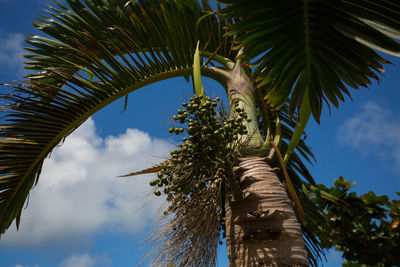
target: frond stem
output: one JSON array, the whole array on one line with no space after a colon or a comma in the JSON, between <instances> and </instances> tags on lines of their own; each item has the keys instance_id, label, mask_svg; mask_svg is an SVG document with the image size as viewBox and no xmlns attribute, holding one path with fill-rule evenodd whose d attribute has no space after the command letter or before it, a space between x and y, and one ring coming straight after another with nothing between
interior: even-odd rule
<instances>
[{"instance_id":1,"label":"frond stem","mask_svg":"<svg viewBox=\"0 0 400 267\"><path fill-rule=\"evenodd\" d=\"M214 52L201 51L202 55L203 56L207 58L213 58L211 59L221 64L225 67L231 70L232 69L235 67L235 62L234 62L228 58L222 56L217 54L214 54Z\"/></svg>"}]
</instances>

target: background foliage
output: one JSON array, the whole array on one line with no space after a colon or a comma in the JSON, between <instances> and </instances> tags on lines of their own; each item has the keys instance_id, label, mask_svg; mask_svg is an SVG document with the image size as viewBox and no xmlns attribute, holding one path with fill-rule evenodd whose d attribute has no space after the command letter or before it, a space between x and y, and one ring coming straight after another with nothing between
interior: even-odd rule
<instances>
[{"instance_id":1,"label":"background foliage","mask_svg":"<svg viewBox=\"0 0 400 267\"><path fill-rule=\"evenodd\" d=\"M322 236L322 245L327 248L335 248L343 253L343 257L347 260L343 266L385 266L398 266L400 263L400 228L399 224L400 220L400 200L391 200L385 195L376 195L373 191L360 195L350 189L355 184L341 177L335 180L334 186L328 188L323 185L319 185L320 188L344 201L345 204L338 205L320 198L315 198L314 201L320 208L326 211L324 215L328 224L326 225L321 225L319 230L327 234ZM400 192L395 193L400 196Z\"/></svg>"}]
</instances>

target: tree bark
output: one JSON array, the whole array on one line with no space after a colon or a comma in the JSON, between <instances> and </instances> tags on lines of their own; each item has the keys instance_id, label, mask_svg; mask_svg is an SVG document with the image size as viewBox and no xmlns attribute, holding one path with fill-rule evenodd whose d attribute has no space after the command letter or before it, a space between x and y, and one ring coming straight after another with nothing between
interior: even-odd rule
<instances>
[{"instance_id":1,"label":"tree bark","mask_svg":"<svg viewBox=\"0 0 400 267\"><path fill-rule=\"evenodd\" d=\"M225 223L226 227L226 242L230 267L277 266L308 266L309 262L302 235L301 227L298 222L291 203L285 188L271 168L264 159L256 156L259 152L264 142L258 127L257 112L252 84L238 59L235 66L229 73L226 85L230 106L230 116L235 118L235 107L243 108L250 120L245 123L248 133L243 140L250 138L245 151L245 158L241 159L238 165L234 171L240 186L242 197L235 200L233 194L227 196L225 205L226 211Z\"/></svg>"},{"instance_id":2,"label":"tree bark","mask_svg":"<svg viewBox=\"0 0 400 267\"><path fill-rule=\"evenodd\" d=\"M231 196L226 197L226 242L228 250L228 256L230 263L230 267L247 266L245 267L260 266L309 266L308 257L306 252L302 235L301 227L297 220L287 193L285 188L273 170L267 163L264 158L256 157L247 157L241 160L235 171L243 194L243 200L237 201Z\"/></svg>"}]
</instances>

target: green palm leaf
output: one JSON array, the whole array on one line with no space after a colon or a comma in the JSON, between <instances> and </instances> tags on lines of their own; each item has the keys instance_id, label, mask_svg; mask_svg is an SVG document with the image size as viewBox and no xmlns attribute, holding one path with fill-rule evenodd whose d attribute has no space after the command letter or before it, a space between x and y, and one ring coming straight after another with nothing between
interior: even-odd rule
<instances>
[{"instance_id":1,"label":"green palm leaf","mask_svg":"<svg viewBox=\"0 0 400 267\"><path fill-rule=\"evenodd\" d=\"M219 12L235 21L230 27L230 35L235 36L239 48L243 48L242 56L256 66L254 75L260 86L268 84L269 88L266 97L267 103L278 109L290 98L290 115L301 103L307 89L314 118L318 121L320 116L323 102L330 103L337 107L340 100L344 102L344 94L350 95L347 85L356 89L360 86L366 86L371 83L371 78L379 80L378 76L383 70L382 63L388 62L374 51L374 49L396 56L400 56L400 44L392 38L399 38L400 26L400 4L394 1L368 0L345 0L331 1L309 0L272 1L228 0L222 0L218 2L229 4Z\"/></svg>"},{"instance_id":2,"label":"green palm leaf","mask_svg":"<svg viewBox=\"0 0 400 267\"><path fill-rule=\"evenodd\" d=\"M3 234L16 217L18 227L21 210L30 190L37 182L43 163L53 148L93 114L115 100L143 86L168 78L180 76L190 76L193 72L193 57L197 41L204 45L202 49L203 56L212 55L218 49L217 55L212 60L226 63L237 55L231 51L229 39L224 39L220 33L225 24L219 21L215 15L206 16L196 27L196 21L212 8L207 1L202 1L202 5L193 0L139 1L126 2L119 0L103 0L83 1L67 0L69 8L60 4L56 7L49 7L48 14L42 16L34 25L48 37L32 36L27 41L30 45L27 65L33 72L27 81L10 85L16 89L13 94L0 96L5 103L4 111L8 113L0 125L0 230ZM202 66L202 74L219 80L219 76L210 68Z\"/></svg>"}]
</instances>

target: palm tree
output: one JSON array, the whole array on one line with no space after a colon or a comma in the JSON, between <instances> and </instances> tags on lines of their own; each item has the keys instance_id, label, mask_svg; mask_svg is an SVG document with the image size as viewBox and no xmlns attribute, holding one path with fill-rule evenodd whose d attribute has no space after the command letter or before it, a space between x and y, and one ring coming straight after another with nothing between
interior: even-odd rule
<instances>
[{"instance_id":1,"label":"palm tree","mask_svg":"<svg viewBox=\"0 0 400 267\"><path fill-rule=\"evenodd\" d=\"M350 95L346 85L355 88L365 86L383 70L382 63L388 62L370 48L377 49L390 54L399 55L400 45L391 38L400 38L400 6L389 1L367 0L345 0L329 1L307 0L279 1L219 1L227 4L214 11L208 0L197 1L193 0L66 0L68 7L58 3L34 24L45 36L30 35L26 67L34 72L23 82L11 84L15 89L14 93L2 95L6 116L0 130L0 229L3 234L15 219L18 228L22 208L32 187L37 183L43 163L51 151L56 146L93 114L110 103L146 85L174 77L193 75L197 95L202 95L200 74L218 81L226 90L229 102L229 118L221 118L224 134L230 133L227 125L242 117L244 126L234 144L233 156L226 157L226 162L215 164L196 177L205 178L212 182L202 184L210 195L213 209L191 208L198 200L192 190L186 194L176 191L171 203L184 203L183 208L174 210L177 215L172 220L171 225L180 227L167 228L164 232L168 238L155 251L159 253L154 261L185 266L215 265L215 248L220 237L219 230L225 231L230 266L298 266L317 265L316 259L322 251L319 245L315 226L323 222L320 212L310 200L309 191L317 192L314 181L302 161L312 159L313 155L301 139L305 126L311 114L319 121L323 101L338 106L339 100L344 100L343 93ZM213 242L205 244L203 235L197 234L199 221L210 224L205 233L213 236ZM199 106L207 105L208 99L200 96L192 101ZM209 211L213 219L204 220L204 210ZM183 194L190 200L181 202ZM171 180L180 175L172 172ZM199 182L192 189L199 188Z\"/></svg>"}]
</instances>

